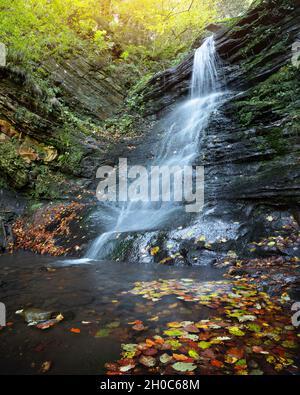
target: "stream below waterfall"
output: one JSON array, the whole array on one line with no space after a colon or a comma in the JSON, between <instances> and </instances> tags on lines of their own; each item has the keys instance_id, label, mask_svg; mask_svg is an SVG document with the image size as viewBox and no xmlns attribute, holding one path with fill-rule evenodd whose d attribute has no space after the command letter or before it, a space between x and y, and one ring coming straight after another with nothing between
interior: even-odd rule
<instances>
[{"instance_id":1,"label":"stream below waterfall","mask_svg":"<svg viewBox=\"0 0 300 395\"><path fill-rule=\"evenodd\" d=\"M163 303L146 301L137 296L133 297L123 293L132 289L137 281L155 281L161 279L192 279L203 283L222 279L222 270L206 268L177 268L158 265L141 265L111 262L107 261L95 262L89 265L80 265L63 267L57 265L54 258L38 256L30 253L21 253L8 256L0 256L1 275L0 280L0 299L6 306L8 327L0 332L0 370L2 374L35 374L40 372L41 364L45 361L53 362L50 374L100 374L105 372L104 364L119 357L121 344L131 342L131 336L129 322L138 319L148 323L147 335L155 334L159 326L163 326L169 321L194 319L196 314L199 319L207 317L207 309L202 306L196 307L171 295L164 298ZM27 325L23 318L15 314L16 310L33 307L62 313L65 319L54 327L43 331ZM81 334L69 332L73 328L80 328ZM147 321L155 316L159 318L155 321Z\"/></svg>"}]
</instances>

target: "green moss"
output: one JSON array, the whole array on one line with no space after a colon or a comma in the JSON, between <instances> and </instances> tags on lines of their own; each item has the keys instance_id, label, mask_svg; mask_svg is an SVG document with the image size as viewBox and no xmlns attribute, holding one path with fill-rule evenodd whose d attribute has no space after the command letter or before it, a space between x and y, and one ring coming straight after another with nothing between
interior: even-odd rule
<instances>
[{"instance_id":1,"label":"green moss","mask_svg":"<svg viewBox=\"0 0 300 395\"><path fill-rule=\"evenodd\" d=\"M0 177L0 189L3 188L7 188L8 186L7 181L3 178Z\"/></svg>"},{"instance_id":2,"label":"green moss","mask_svg":"<svg viewBox=\"0 0 300 395\"><path fill-rule=\"evenodd\" d=\"M271 130L264 136L263 135L264 140L263 149L268 149L270 148L275 151L275 153L279 155L284 153L287 152L287 146L285 143L285 139L283 134L283 130L280 128L275 128Z\"/></svg>"},{"instance_id":3,"label":"green moss","mask_svg":"<svg viewBox=\"0 0 300 395\"><path fill-rule=\"evenodd\" d=\"M271 68L273 64L273 60L276 55L279 54L284 53L287 47L288 43L288 37L285 37L275 45L272 45L257 55L253 57L254 56L248 56L243 63L242 66L245 72L249 72L253 70L255 72L257 67L263 65L265 69L266 68L269 67Z\"/></svg>"},{"instance_id":4,"label":"green moss","mask_svg":"<svg viewBox=\"0 0 300 395\"><path fill-rule=\"evenodd\" d=\"M45 166L39 166L37 169L37 175L36 179L34 183L34 188L31 193L31 196L36 199L41 198L52 199L56 199L60 197L64 189L65 177L59 172L55 173Z\"/></svg>"},{"instance_id":5,"label":"green moss","mask_svg":"<svg viewBox=\"0 0 300 395\"><path fill-rule=\"evenodd\" d=\"M29 202L28 207L27 205L27 210L28 214L32 214L39 209L43 207L44 204L40 202L38 202L34 200L34 201Z\"/></svg>"},{"instance_id":6,"label":"green moss","mask_svg":"<svg viewBox=\"0 0 300 395\"><path fill-rule=\"evenodd\" d=\"M130 114L126 112L125 113L125 114L121 116L117 116L112 118L107 119L105 122L105 127L110 133L115 134L122 134L126 135L135 134L136 132L135 124L138 118L138 114Z\"/></svg>"},{"instance_id":7,"label":"green moss","mask_svg":"<svg viewBox=\"0 0 300 395\"><path fill-rule=\"evenodd\" d=\"M286 115L296 114L299 113L300 81L299 71L294 67L290 65L282 68L276 73L260 84L256 88L249 91L249 98L251 99L237 101L235 105L238 111L238 118L242 126L250 126L259 124L262 117L265 123L265 114L269 114L274 118L281 118Z\"/></svg>"},{"instance_id":8,"label":"green moss","mask_svg":"<svg viewBox=\"0 0 300 395\"><path fill-rule=\"evenodd\" d=\"M65 125L65 127L59 131L57 135L58 139L58 144L56 144L62 153L58 158L58 162L59 166L63 168L65 172L66 171L72 173L77 169L81 161L84 154L83 147L79 144L77 139L71 131L71 125Z\"/></svg>"},{"instance_id":9,"label":"green moss","mask_svg":"<svg viewBox=\"0 0 300 395\"><path fill-rule=\"evenodd\" d=\"M11 185L17 189L21 189L27 185L29 180L28 171L28 166L26 162L18 155L17 150L17 145L13 140L9 140L4 142L0 143L0 168L2 175L7 182Z\"/></svg>"}]
</instances>

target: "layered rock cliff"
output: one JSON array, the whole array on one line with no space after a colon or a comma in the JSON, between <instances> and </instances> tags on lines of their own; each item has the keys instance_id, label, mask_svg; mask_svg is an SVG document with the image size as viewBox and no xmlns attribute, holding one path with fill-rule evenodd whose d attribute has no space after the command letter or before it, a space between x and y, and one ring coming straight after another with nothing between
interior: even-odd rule
<instances>
[{"instance_id":1,"label":"layered rock cliff","mask_svg":"<svg viewBox=\"0 0 300 395\"><path fill-rule=\"evenodd\" d=\"M220 30L215 35L217 51L224 65L226 87L232 96L211 121L207 131L201 142L199 164L206 166L207 190L208 198L258 200L272 204L297 206L300 202L299 130L300 114L300 83L299 70L294 65L296 44L300 38L300 1L267 1L253 9L234 26ZM175 68L154 76L144 92L144 99L148 102L147 110L149 114L155 114L159 117L169 109L174 102L188 94L192 65L192 53L184 62Z\"/></svg>"}]
</instances>

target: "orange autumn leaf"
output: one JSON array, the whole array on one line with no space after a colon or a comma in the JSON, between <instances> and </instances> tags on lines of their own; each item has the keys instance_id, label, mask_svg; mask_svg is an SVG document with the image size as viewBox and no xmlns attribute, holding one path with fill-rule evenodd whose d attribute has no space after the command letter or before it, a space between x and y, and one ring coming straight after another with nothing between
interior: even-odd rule
<instances>
[{"instance_id":1,"label":"orange autumn leaf","mask_svg":"<svg viewBox=\"0 0 300 395\"><path fill-rule=\"evenodd\" d=\"M188 358L188 357L182 354L175 354L174 352L173 357L174 359L178 361L185 361L190 358Z\"/></svg>"},{"instance_id":2,"label":"orange autumn leaf","mask_svg":"<svg viewBox=\"0 0 300 395\"><path fill-rule=\"evenodd\" d=\"M69 330L73 333L79 334L81 331L79 328L72 328Z\"/></svg>"},{"instance_id":3,"label":"orange autumn leaf","mask_svg":"<svg viewBox=\"0 0 300 395\"><path fill-rule=\"evenodd\" d=\"M245 352L241 349L237 348L232 347L234 348L230 348L227 353L229 355L238 358L236 359L241 359L243 357L244 353Z\"/></svg>"},{"instance_id":4,"label":"orange autumn leaf","mask_svg":"<svg viewBox=\"0 0 300 395\"><path fill-rule=\"evenodd\" d=\"M180 328L182 326L181 323L174 321L176 322L170 322L166 325L169 327L174 328Z\"/></svg>"},{"instance_id":5,"label":"orange autumn leaf","mask_svg":"<svg viewBox=\"0 0 300 395\"><path fill-rule=\"evenodd\" d=\"M146 339L146 341L145 341L148 347L151 347L155 345L155 342L150 339Z\"/></svg>"},{"instance_id":6,"label":"orange autumn leaf","mask_svg":"<svg viewBox=\"0 0 300 395\"><path fill-rule=\"evenodd\" d=\"M211 336L211 334L207 333L202 333L199 335L199 339L202 340L208 340Z\"/></svg>"},{"instance_id":7,"label":"orange autumn leaf","mask_svg":"<svg viewBox=\"0 0 300 395\"><path fill-rule=\"evenodd\" d=\"M136 321L128 322L129 325L138 325L143 324L143 321L139 320L134 320Z\"/></svg>"},{"instance_id":8,"label":"orange autumn leaf","mask_svg":"<svg viewBox=\"0 0 300 395\"><path fill-rule=\"evenodd\" d=\"M148 329L141 323L139 323L132 326L132 328L133 330L138 331L142 331L146 329Z\"/></svg>"},{"instance_id":9,"label":"orange autumn leaf","mask_svg":"<svg viewBox=\"0 0 300 395\"><path fill-rule=\"evenodd\" d=\"M211 361L211 365L216 367L220 368L224 366L222 362L218 360L214 359L212 360Z\"/></svg>"},{"instance_id":10,"label":"orange autumn leaf","mask_svg":"<svg viewBox=\"0 0 300 395\"><path fill-rule=\"evenodd\" d=\"M113 371L109 371L105 374L108 375L122 375L122 373L120 372Z\"/></svg>"}]
</instances>

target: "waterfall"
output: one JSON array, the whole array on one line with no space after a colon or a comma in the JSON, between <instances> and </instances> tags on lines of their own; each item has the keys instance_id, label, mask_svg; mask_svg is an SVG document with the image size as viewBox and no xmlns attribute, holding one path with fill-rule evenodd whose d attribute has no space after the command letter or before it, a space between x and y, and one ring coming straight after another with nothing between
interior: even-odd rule
<instances>
[{"instance_id":1,"label":"waterfall","mask_svg":"<svg viewBox=\"0 0 300 395\"><path fill-rule=\"evenodd\" d=\"M218 67L218 60L215 48L215 43L213 37L213 35L205 40L201 47L196 50L194 57L193 70L191 84L191 98L198 98L218 91L219 86Z\"/></svg>"},{"instance_id":2,"label":"waterfall","mask_svg":"<svg viewBox=\"0 0 300 395\"><path fill-rule=\"evenodd\" d=\"M152 162L161 166L179 165L183 167L192 163L198 153L200 137L206 126L211 115L218 107L221 102L223 93L219 90L218 62L213 35L205 40L201 47L195 51L190 91L190 97L184 102L178 106L167 116L163 122L166 132L157 150L157 154ZM118 234L128 232L163 229L178 213L182 207L171 202L153 205L152 203L130 202L117 208L114 220L108 227L92 244L86 254L86 259L104 259L111 251L113 242Z\"/></svg>"}]
</instances>

